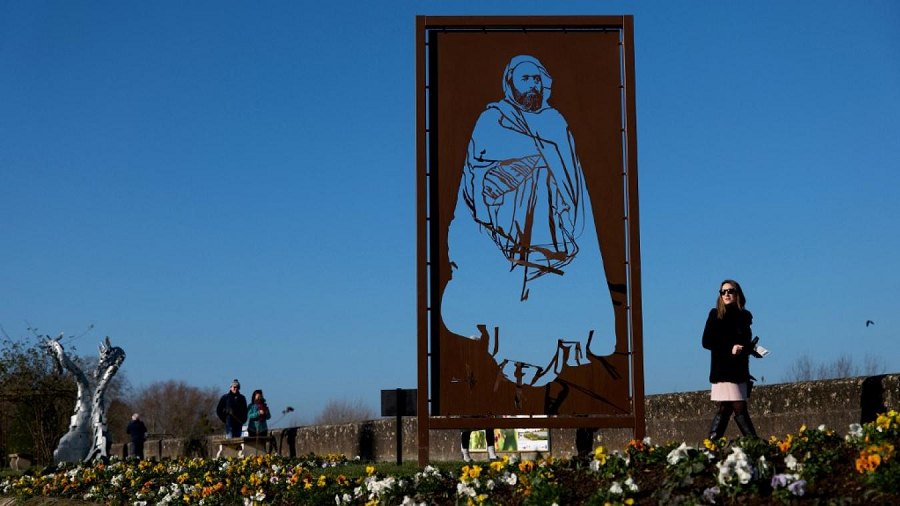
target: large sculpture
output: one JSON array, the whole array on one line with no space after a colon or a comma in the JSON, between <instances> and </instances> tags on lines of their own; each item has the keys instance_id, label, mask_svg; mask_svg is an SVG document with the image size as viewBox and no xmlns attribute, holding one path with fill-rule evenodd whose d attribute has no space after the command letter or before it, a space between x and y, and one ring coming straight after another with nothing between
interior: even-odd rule
<instances>
[{"instance_id":1,"label":"large sculpture","mask_svg":"<svg viewBox=\"0 0 900 506\"><path fill-rule=\"evenodd\" d=\"M615 339L615 319L593 217L591 201L585 189L583 170L575 149L575 139L564 116L549 103L553 80L544 65L534 56L518 55L511 59L502 74L503 99L490 103L477 119L469 142L453 221L450 226L448 244L452 275L443 295L441 316L448 329L458 335L483 340L494 334L494 358L506 378L523 385L542 386L554 380L564 367L579 367L593 353L611 353ZM595 330L603 345L588 349ZM607 167L592 167L596 172Z\"/></svg>"},{"instance_id":2,"label":"large sculpture","mask_svg":"<svg viewBox=\"0 0 900 506\"><path fill-rule=\"evenodd\" d=\"M111 443L106 423L104 396L112 379L125 358L125 352L119 347L112 347L108 336L99 348L99 359L93 374L93 394L89 401L88 396L92 386L87 377L81 369L65 352L60 342L62 334L54 339L48 339L44 346L55 360L60 373L64 368L74 376L78 388L75 409L70 421L69 430L61 439L54 453L54 463L88 461L106 458L109 454L108 450Z\"/></svg>"}]
</instances>

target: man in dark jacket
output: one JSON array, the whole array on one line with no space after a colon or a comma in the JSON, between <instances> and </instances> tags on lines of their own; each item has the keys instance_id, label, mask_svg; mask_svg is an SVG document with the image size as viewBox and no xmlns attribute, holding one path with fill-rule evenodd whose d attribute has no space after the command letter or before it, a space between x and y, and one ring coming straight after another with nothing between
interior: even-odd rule
<instances>
[{"instance_id":1,"label":"man in dark jacket","mask_svg":"<svg viewBox=\"0 0 900 506\"><path fill-rule=\"evenodd\" d=\"M216 412L218 417L225 423L226 438L234 438L241 437L243 424L247 421L247 402L244 396L239 392L240 388L240 382L236 379L231 383L230 392L222 396L219 401Z\"/></svg>"},{"instance_id":2,"label":"man in dark jacket","mask_svg":"<svg viewBox=\"0 0 900 506\"><path fill-rule=\"evenodd\" d=\"M130 435L132 446L132 455L141 460L144 458L143 448L147 431L145 424L139 419L139 414L135 413L132 417L132 420L126 428L126 433Z\"/></svg>"}]
</instances>

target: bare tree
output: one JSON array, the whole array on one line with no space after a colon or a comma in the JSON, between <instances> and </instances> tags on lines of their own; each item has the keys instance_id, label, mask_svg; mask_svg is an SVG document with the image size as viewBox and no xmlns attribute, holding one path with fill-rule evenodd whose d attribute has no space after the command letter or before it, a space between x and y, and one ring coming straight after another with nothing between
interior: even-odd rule
<instances>
[{"instance_id":1,"label":"bare tree","mask_svg":"<svg viewBox=\"0 0 900 506\"><path fill-rule=\"evenodd\" d=\"M884 358L877 355L867 354L862 368L855 364L851 355L845 353L830 362L825 362L817 365L813 363L809 356L804 354L796 358L784 376L784 382L793 382L854 377L862 375L869 376L885 373L886 365Z\"/></svg>"},{"instance_id":2,"label":"bare tree","mask_svg":"<svg viewBox=\"0 0 900 506\"><path fill-rule=\"evenodd\" d=\"M886 362L883 356L870 353L867 353L864 360L863 374L867 376L871 376L883 374L887 371L887 367Z\"/></svg>"},{"instance_id":3,"label":"bare tree","mask_svg":"<svg viewBox=\"0 0 900 506\"><path fill-rule=\"evenodd\" d=\"M784 382L794 382L809 381L814 379L814 370L812 361L808 355L804 354L798 357L794 360L784 378Z\"/></svg>"},{"instance_id":4,"label":"bare tree","mask_svg":"<svg viewBox=\"0 0 900 506\"><path fill-rule=\"evenodd\" d=\"M322 411L315 419L315 424L320 425L333 425L373 419L373 413L370 407L364 403L361 399L351 402L345 399L337 400L333 399L328 401Z\"/></svg>"},{"instance_id":5,"label":"bare tree","mask_svg":"<svg viewBox=\"0 0 900 506\"><path fill-rule=\"evenodd\" d=\"M211 387L200 388L189 385L183 381L169 380L153 383L142 388L138 391L131 405L139 414L151 433L170 435L172 437L190 438L209 434L215 431L219 424L215 414L215 409L219 396L217 390Z\"/></svg>"}]
</instances>

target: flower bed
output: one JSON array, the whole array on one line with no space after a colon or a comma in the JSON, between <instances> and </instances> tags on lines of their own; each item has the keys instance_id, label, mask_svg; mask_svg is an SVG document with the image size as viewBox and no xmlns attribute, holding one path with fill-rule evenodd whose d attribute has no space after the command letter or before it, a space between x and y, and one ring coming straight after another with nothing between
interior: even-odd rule
<instances>
[{"instance_id":1,"label":"flower bed","mask_svg":"<svg viewBox=\"0 0 900 506\"><path fill-rule=\"evenodd\" d=\"M632 441L622 453L597 448L592 459L501 460L482 464L449 465L387 475L374 466L356 464L341 456L310 457L292 459L271 455L234 459L184 459L159 461L112 461L108 464L63 466L48 475L8 477L0 482L0 494L22 498L44 496L76 499L108 504L201 504L208 505L293 504L368 505L391 504L542 505L561 504L761 504L821 501L848 504L900 504L900 460L895 449L900 438L900 414L892 411L863 426L853 425L844 437L823 426L813 429L803 428L782 438L705 441L698 449L684 443L657 445L648 440Z\"/></svg>"}]
</instances>

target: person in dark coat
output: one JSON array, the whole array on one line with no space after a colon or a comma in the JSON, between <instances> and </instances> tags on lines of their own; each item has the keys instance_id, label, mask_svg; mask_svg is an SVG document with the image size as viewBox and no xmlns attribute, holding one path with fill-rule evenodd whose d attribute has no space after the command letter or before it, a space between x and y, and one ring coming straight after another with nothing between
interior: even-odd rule
<instances>
[{"instance_id":1,"label":"person in dark coat","mask_svg":"<svg viewBox=\"0 0 900 506\"><path fill-rule=\"evenodd\" d=\"M126 428L126 433L130 436L132 447L132 455L141 460L144 458L143 448L147 431L146 425L139 419L139 414L135 413L132 417L132 420Z\"/></svg>"},{"instance_id":2,"label":"person in dark coat","mask_svg":"<svg viewBox=\"0 0 900 506\"><path fill-rule=\"evenodd\" d=\"M755 355L751 330L752 314L745 309L746 299L738 282L729 279L721 282L716 307L709 312L702 338L702 344L705 349L710 350L711 359L710 364L711 400L718 402L718 407L710 429L710 439L717 439L722 437L732 414L742 434L757 436L748 412L747 403L753 379L749 371L749 355Z\"/></svg>"},{"instance_id":3,"label":"person in dark coat","mask_svg":"<svg viewBox=\"0 0 900 506\"><path fill-rule=\"evenodd\" d=\"M221 397L217 406L216 412L218 417L223 421L227 438L234 438L241 437L243 424L247 422L247 403L246 399L240 392L240 382L236 379L231 384L230 391Z\"/></svg>"}]
</instances>

